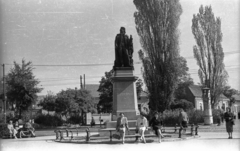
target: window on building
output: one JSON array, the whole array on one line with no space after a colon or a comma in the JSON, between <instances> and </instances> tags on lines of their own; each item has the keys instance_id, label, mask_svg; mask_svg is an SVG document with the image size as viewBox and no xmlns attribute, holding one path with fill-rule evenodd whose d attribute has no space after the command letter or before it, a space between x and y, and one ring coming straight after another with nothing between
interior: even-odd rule
<instances>
[{"instance_id":1,"label":"window on building","mask_svg":"<svg viewBox=\"0 0 240 151\"><path fill-rule=\"evenodd\" d=\"M200 103L199 105L200 107L201 112L203 109L202 103Z\"/></svg>"},{"instance_id":2,"label":"window on building","mask_svg":"<svg viewBox=\"0 0 240 151\"><path fill-rule=\"evenodd\" d=\"M222 105L222 109L225 111L226 110L226 106L224 102Z\"/></svg>"}]
</instances>

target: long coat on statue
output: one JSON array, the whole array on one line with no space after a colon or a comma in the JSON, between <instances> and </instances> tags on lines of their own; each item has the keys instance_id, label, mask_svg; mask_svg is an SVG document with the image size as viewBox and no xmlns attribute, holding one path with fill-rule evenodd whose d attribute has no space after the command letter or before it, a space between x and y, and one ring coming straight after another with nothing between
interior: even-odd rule
<instances>
[{"instance_id":1,"label":"long coat on statue","mask_svg":"<svg viewBox=\"0 0 240 151\"><path fill-rule=\"evenodd\" d=\"M121 34L117 34L115 40L115 61L114 66L117 67L130 67L129 52L128 53L129 49L129 37L127 35Z\"/></svg>"}]
</instances>

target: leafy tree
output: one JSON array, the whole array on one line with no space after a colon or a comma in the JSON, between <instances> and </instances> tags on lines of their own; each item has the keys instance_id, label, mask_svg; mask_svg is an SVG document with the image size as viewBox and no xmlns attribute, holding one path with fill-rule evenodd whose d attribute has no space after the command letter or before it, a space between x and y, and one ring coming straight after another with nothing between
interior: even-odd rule
<instances>
[{"instance_id":1,"label":"leafy tree","mask_svg":"<svg viewBox=\"0 0 240 151\"><path fill-rule=\"evenodd\" d=\"M238 94L238 90L235 89L230 87L231 86L225 86L224 89L223 93L226 97L230 99L233 95Z\"/></svg>"},{"instance_id":2,"label":"leafy tree","mask_svg":"<svg viewBox=\"0 0 240 151\"><path fill-rule=\"evenodd\" d=\"M223 62L224 58L223 48L221 44L222 40L221 24L221 20L219 17L215 17L211 6L206 6L205 8L201 5L199 9L199 13L197 15L193 14L192 25L192 32L196 41L196 45L194 45L193 49L195 59L196 58L199 68L198 72L200 80L202 85L206 84L210 88L211 96L211 104L213 108L218 103L220 95L223 93L223 89L227 82L228 75Z\"/></svg>"},{"instance_id":3,"label":"leafy tree","mask_svg":"<svg viewBox=\"0 0 240 151\"><path fill-rule=\"evenodd\" d=\"M232 96L239 93L238 90L234 89L229 86L225 86L224 89L223 93L226 97L230 99L230 106L232 106L235 102L236 101L234 97Z\"/></svg>"},{"instance_id":4,"label":"leafy tree","mask_svg":"<svg viewBox=\"0 0 240 151\"><path fill-rule=\"evenodd\" d=\"M187 71L190 69L187 66L187 62L185 58L181 57L179 59L180 66L178 67L180 67L180 71L179 75L180 75L178 78L178 84L177 88L174 93L175 94L175 98L179 100L184 99L186 99L187 92L186 91L187 87L194 84L193 79L191 78L189 73Z\"/></svg>"},{"instance_id":5,"label":"leafy tree","mask_svg":"<svg viewBox=\"0 0 240 151\"><path fill-rule=\"evenodd\" d=\"M19 114L19 118L21 118L22 112L28 110L29 107L35 102L37 97L37 93L41 92L43 88L39 88L36 86L40 83L38 79L37 80L33 74L33 71L32 62L27 62L23 59L21 64L14 62L14 67L9 70L11 71L7 74L6 79L7 89L7 93L8 101L12 104L16 104L16 109Z\"/></svg>"},{"instance_id":6,"label":"leafy tree","mask_svg":"<svg viewBox=\"0 0 240 151\"><path fill-rule=\"evenodd\" d=\"M143 84L142 79L138 79L136 82L137 98L140 99L141 93L143 90L142 88Z\"/></svg>"},{"instance_id":7,"label":"leafy tree","mask_svg":"<svg viewBox=\"0 0 240 151\"><path fill-rule=\"evenodd\" d=\"M55 107L56 103L55 105L56 96L51 92L47 92L49 93L45 96L47 97L44 97L43 101L42 101L37 105L42 106L43 109L48 111L48 115L49 113L49 111L55 111Z\"/></svg>"},{"instance_id":8,"label":"leafy tree","mask_svg":"<svg viewBox=\"0 0 240 151\"><path fill-rule=\"evenodd\" d=\"M55 109L56 112L66 117L67 120L68 116L69 115L73 114L76 116L80 114L82 115L88 112L96 112L96 110L94 107L93 98L90 93L89 91L82 89L79 90L75 89L66 89L68 90L63 90L57 94L56 100L55 103L56 104Z\"/></svg>"},{"instance_id":9,"label":"leafy tree","mask_svg":"<svg viewBox=\"0 0 240 151\"><path fill-rule=\"evenodd\" d=\"M110 113L112 112L113 98L113 84L111 83L111 79L110 79L113 75L114 71L112 70L108 71L110 72L105 72L105 76L101 79L98 91L100 92L100 94L98 106L98 111L104 112L106 113Z\"/></svg>"},{"instance_id":10,"label":"leafy tree","mask_svg":"<svg viewBox=\"0 0 240 151\"><path fill-rule=\"evenodd\" d=\"M110 72L105 72L105 76L101 79L98 91L100 92L100 96L99 98L100 100L98 104L98 111L104 112L106 113L110 113L112 112L113 98L113 85L111 81L111 77L113 76L114 71L112 70L108 71ZM140 97L142 90L142 88L143 84L141 79L138 79L136 83L137 95L138 99Z\"/></svg>"},{"instance_id":11,"label":"leafy tree","mask_svg":"<svg viewBox=\"0 0 240 151\"><path fill-rule=\"evenodd\" d=\"M181 108L185 110L186 112L186 110L190 110L194 108L193 103L188 101L184 99L178 100L177 99L175 100L174 101L171 105L170 107L172 110Z\"/></svg>"},{"instance_id":12,"label":"leafy tree","mask_svg":"<svg viewBox=\"0 0 240 151\"><path fill-rule=\"evenodd\" d=\"M134 0L134 3L138 11L134 14L137 32L140 37L140 41L143 49L139 51L139 57L143 64L143 78L149 93L149 105L150 109L159 111L163 111L168 108L174 96L174 92L177 87L180 78L185 71L180 69L183 69L181 61L184 59L180 57L179 52L179 47L178 43L179 31L177 27L179 23L182 10L179 0Z\"/></svg>"}]
</instances>

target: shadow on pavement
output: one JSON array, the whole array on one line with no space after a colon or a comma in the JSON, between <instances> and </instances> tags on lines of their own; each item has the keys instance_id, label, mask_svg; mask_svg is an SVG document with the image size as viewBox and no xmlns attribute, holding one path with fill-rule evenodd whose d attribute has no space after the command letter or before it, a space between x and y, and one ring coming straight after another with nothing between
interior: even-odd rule
<instances>
[{"instance_id":1,"label":"shadow on pavement","mask_svg":"<svg viewBox=\"0 0 240 151\"><path fill-rule=\"evenodd\" d=\"M224 138L201 138L198 140L229 140L236 139L240 139L240 138L236 138L228 139L228 137Z\"/></svg>"},{"instance_id":2,"label":"shadow on pavement","mask_svg":"<svg viewBox=\"0 0 240 151\"><path fill-rule=\"evenodd\" d=\"M106 144L113 145L120 144L120 145L122 144L121 141L111 141L113 142L109 141L105 141L105 140L103 141L97 141L93 142L95 141L89 142L87 142L83 141L85 142L75 141L60 141L62 142L58 141L54 141L57 143L62 143L77 144L97 144L95 145L100 144ZM134 140L127 140L126 139L125 144L139 144L137 143L141 144L145 144L142 142L137 142ZM152 143L156 141L153 140L146 140L146 143Z\"/></svg>"}]
</instances>

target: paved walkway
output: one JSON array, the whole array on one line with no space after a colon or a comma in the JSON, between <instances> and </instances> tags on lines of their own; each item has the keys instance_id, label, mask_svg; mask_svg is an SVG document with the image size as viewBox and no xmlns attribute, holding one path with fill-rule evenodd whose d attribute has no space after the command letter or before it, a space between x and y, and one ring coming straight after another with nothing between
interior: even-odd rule
<instances>
[{"instance_id":1,"label":"paved walkway","mask_svg":"<svg viewBox=\"0 0 240 151\"><path fill-rule=\"evenodd\" d=\"M134 143L127 143L123 145L119 143L120 144L110 144L106 142L100 143L92 143L88 144L84 143L60 143L53 141L54 136L48 136L42 137L30 138L15 140L1 140L1 151L59 151L78 151L82 150L87 151L93 151L93 150L97 151L120 150L143 150L147 151L151 150L174 151L214 151L227 151L225 150L234 151L239 151L240 147L240 133L233 133L233 139L227 139L227 134L223 132L219 133L209 132L202 132L200 138L180 141L176 141L164 142L160 143L154 142L145 144L139 143L138 144Z\"/></svg>"},{"instance_id":2,"label":"paved walkway","mask_svg":"<svg viewBox=\"0 0 240 151\"><path fill-rule=\"evenodd\" d=\"M132 141L127 142L123 145L116 141L112 143L109 143L109 140L104 140L100 142L91 143L87 144L87 143L72 141L74 142L54 142L55 136L45 136L33 138L15 139L1 139L1 151L61 151L82 151L80 150L89 151L100 151L104 150L105 151L122 150L126 151L131 150L131 151L140 150L149 151L151 150L166 151L223 151L229 150L230 151L240 151L240 131L235 131L233 134L233 139L228 139L227 140L228 136L224 129L222 132L217 131L199 132L200 138L190 139L178 141L166 141L159 144L157 141L152 141L152 139L148 138L147 144L139 143L135 143ZM235 121L237 122L234 128L235 130L239 128L240 121Z\"/></svg>"}]
</instances>

